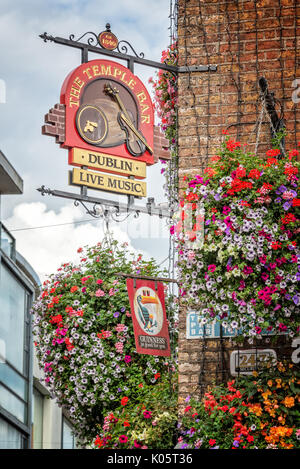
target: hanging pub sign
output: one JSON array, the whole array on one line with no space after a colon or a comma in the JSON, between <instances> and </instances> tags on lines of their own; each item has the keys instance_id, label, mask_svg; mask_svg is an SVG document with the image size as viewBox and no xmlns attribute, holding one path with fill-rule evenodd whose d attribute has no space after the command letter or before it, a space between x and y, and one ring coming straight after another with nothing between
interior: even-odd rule
<instances>
[{"instance_id":1,"label":"hanging pub sign","mask_svg":"<svg viewBox=\"0 0 300 469\"><path fill-rule=\"evenodd\" d=\"M43 127L43 133L56 136L56 141L63 148L68 150L68 164L74 167L69 173L69 184L109 192L134 196L139 198L147 196L146 183L141 180L146 178L146 168L156 162L154 156L154 112L152 100L142 81L127 68L120 64L109 60L93 60L82 64L72 71L65 79L61 89L60 103L45 116L45 121L50 123ZM102 39L107 47L114 46L114 38L109 31L104 31Z\"/></svg>"},{"instance_id":2,"label":"hanging pub sign","mask_svg":"<svg viewBox=\"0 0 300 469\"><path fill-rule=\"evenodd\" d=\"M165 307L164 294L164 287L163 283L148 280L127 278L127 287L130 304L135 337L136 349L138 353L159 356L170 356L170 345L168 327Z\"/></svg>"},{"instance_id":3,"label":"hanging pub sign","mask_svg":"<svg viewBox=\"0 0 300 469\"><path fill-rule=\"evenodd\" d=\"M127 68L120 64L107 60L94 60L80 65L68 75L63 84L61 92L61 104L66 105L65 140L61 147L72 148L79 148L93 151L97 150L103 153L132 159L137 158L147 164L153 164L153 137L154 117L153 106L150 95L141 80Z\"/></svg>"}]
</instances>

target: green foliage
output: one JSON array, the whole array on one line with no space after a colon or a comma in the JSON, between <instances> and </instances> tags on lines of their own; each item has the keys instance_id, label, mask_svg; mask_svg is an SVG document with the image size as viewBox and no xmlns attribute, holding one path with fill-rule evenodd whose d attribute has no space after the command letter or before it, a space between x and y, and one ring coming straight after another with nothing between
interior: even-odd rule
<instances>
[{"instance_id":1,"label":"green foliage","mask_svg":"<svg viewBox=\"0 0 300 469\"><path fill-rule=\"evenodd\" d=\"M94 442L95 446L101 449L134 449L159 448L166 449L174 447L174 436L176 431L177 415L177 374L175 373L170 377L159 377L159 383L155 386L139 383L136 394L128 400L123 398L120 407L105 417L103 426L99 426L99 431Z\"/></svg>"}]
</instances>

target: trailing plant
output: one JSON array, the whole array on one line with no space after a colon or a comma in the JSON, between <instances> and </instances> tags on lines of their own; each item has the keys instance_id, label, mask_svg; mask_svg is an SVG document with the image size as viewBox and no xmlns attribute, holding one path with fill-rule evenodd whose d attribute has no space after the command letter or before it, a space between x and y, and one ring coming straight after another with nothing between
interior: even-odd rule
<instances>
[{"instance_id":1,"label":"trailing plant","mask_svg":"<svg viewBox=\"0 0 300 469\"><path fill-rule=\"evenodd\" d=\"M160 126L165 136L169 141L169 146L171 157L170 161L166 161L162 160L163 167L160 172L165 175L166 179L165 190L167 196L170 203L176 202L178 197L178 160L177 137L177 76L169 71L160 69L155 78L150 78L149 81L152 85L154 90L154 104L156 112L160 122ZM177 65L178 57L177 43L174 43L162 52L161 62L168 65Z\"/></svg>"},{"instance_id":2,"label":"trailing plant","mask_svg":"<svg viewBox=\"0 0 300 469\"><path fill-rule=\"evenodd\" d=\"M162 275L154 260L145 261L141 255L136 255L128 250L126 243L121 245L115 240L110 248L102 244L92 247L79 248L80 261L78 265L67 263L63 265L45 281L40 296L33 306L35 346L40 367L44 370L44 381L52 396L69 411L77 436L83 445L89 444L97 432L97 425L102 423L105 415L119 407L121 395L133 400L137 392L137 384L142 383L150 390L160 383L160 377L168 377L171 372L176 370L176 364L172 357L165 358L138 354L136 350L125 277L118 275L118 273L152 276ZM172 309L166 312L170 319L170 331L173 327Z\"/></svg>"},{"instance_id":3,"label":"trailing plant","mask_svg":"<svg viewBox=\"0 0 300 469\"><path fill-rule=\"evenodd\" d=\"M299 163L296 159L299 154L298 150L291 150L286 157L279 159L280 149L269 149L264 159L247 151L247 147L227 136L224 143L202 175L184 177L185 189L182 196L180 217L170 230L176 237L179 254L179 270L182 301L193 306L201 305L201 325L218 320L229 331L248 338L260 338L264 334L287 333L291 337L299 333L299 312L300 294L297 285L300 279L300 253L298 243L300 228ZM200 206L202 210L202 218L197 215ZM198 245L201 234L202 244Z\"/></svg>"}]
</instances>

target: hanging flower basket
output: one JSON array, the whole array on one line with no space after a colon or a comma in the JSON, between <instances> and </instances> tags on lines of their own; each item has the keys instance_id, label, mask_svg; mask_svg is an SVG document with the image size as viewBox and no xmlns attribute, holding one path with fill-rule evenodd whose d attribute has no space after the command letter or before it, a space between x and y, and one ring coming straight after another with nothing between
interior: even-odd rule
<instances>
[{"instance_id":1,"label":"hanging flower basket","mask_svg":"<svg viewBox=\"0 0 300 469\"><path fill-rule=\"evenodd\" d=\"M257 156L251 155L241 143L226 137L219 153L213 157L211 166L206 169L204 175L192 177L184 177L185 183L181 205L180 220L170 229L176 237L179 254L179 269L182 301L188 305L199 306L202 325L217 320L229 331L249 338L260 337L264 334L287 334L292 337L299 332L299 311L300 295L298 286L300 278L299 224L300 210L298 150L293 150L280 160L280 151L276 149L269 150L263 160ZM194 217L194 223L187 228L184 221L193 218L199 204L205 210L204 231L204 241L201 248L192 244L197 238L199 227Z\"/></svg>"},{"instance_id":2,"label":"hanging flower basket","mask_svg":"<svg viewBox=\"0 0 300 469\"><path fill-rule=\"evenodd\" d=\"M91 441L97 433L97 425L102 423L105 414L119 406L122 398L135 398L139 384L152 385L159 383L160 378L176 368L169 356L168 359L136 353L134 336L125 278L120 278L116 273L138 274L152 276L161 274L153 261L144 261L141 255L137 256L129 252L126 244L120 245L114 240L111 247L99 245L78 250L81 257L79 265L65 264L44 283L42 292L33 306L35 345L39 363L44 372L44 381L52 396L56 398L57 402L68 410L78 436L83 444ZM168 327L173 328L172 318Z\"/></svg>"}]
</instances>

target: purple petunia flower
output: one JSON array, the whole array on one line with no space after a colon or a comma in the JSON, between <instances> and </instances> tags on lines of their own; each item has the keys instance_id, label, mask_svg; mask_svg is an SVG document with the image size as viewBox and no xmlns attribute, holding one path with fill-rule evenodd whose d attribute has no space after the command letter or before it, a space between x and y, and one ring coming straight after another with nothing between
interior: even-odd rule
<instances>
[{"instance_id":1,"label":"purple petunia flower","mask_svg":"<svg viewBox=\"0 0 300 469\"><path fill-rule=\"evenodd\" d=\"M290 206L291 208L291 203L290 202L286 202L283 204L283 208L285 211L289 210Z\"/></svg>"},{"instance_id":2,"label":"purple petunia flower","mask_svg":"<svg viewBox=\"0 0 300 469\"><path fill-rule=\"evenodd\" d=\"M293 299L293 301L297 306L300 302L300 298L299 295L294 295L292 299Z\"/></svg>"}]
</instances>

